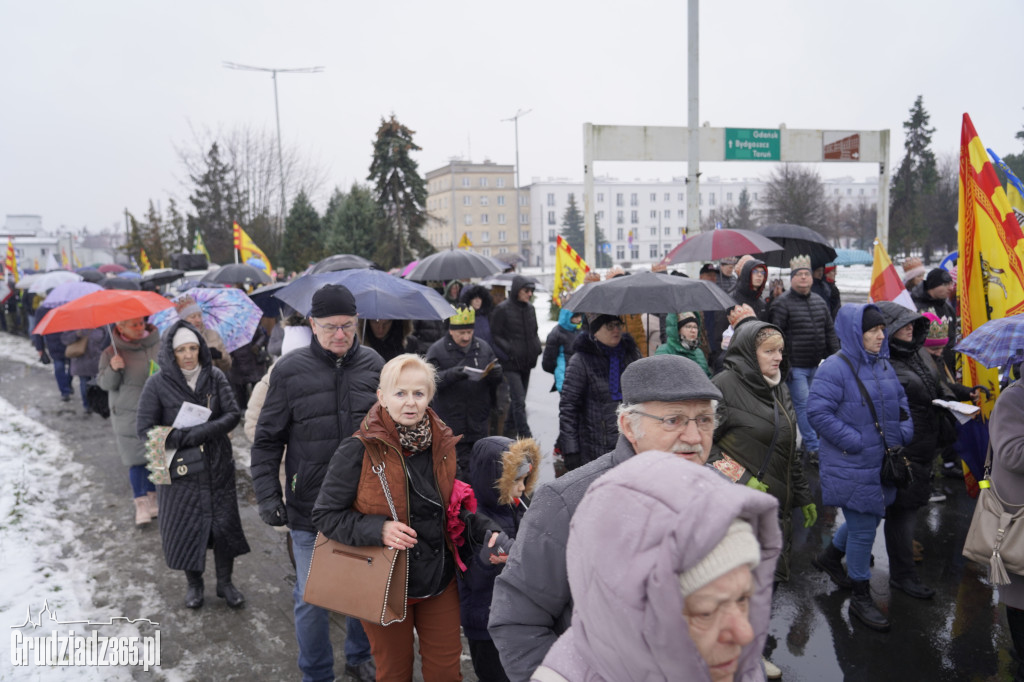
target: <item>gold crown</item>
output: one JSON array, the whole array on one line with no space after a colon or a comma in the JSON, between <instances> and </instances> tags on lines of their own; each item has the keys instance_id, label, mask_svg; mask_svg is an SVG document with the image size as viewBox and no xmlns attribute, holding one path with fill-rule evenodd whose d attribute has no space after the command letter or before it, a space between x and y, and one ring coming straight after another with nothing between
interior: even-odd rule
<instances>
[{"instance_id":1,"label":"gold crown","mask_svg":"<svg viewBox=\"0 0 1024 682\"><path fill-rule=\"evenodd\" d=\"M927 338L933 340L941 340L944 342L948 342L949 326L948 321L941 319L930 321L929 330Z\"/></svg>"},{"instance_id":2,"label":"gold crown","mask_svg":"<svg viewBox=\"0 0 1024 682\"><path fill-rule=\"evenodd\" d=\"M790 261L790 270L793 272L799 269L811 269L811 259L809 255L800 255L793 257Z\"/></svg>"},{"instance_id":3,"label":"gold crown","mask_svg":"<svg viewBox=\"0 0 1024 682\"><path fill-rule=\"evenodd\" d=\"M474 308L467 306L457 308L455 313L449 318L449 327L464 326L473 326L475 323L475 313Z\"/></svg>"}]
</instances>

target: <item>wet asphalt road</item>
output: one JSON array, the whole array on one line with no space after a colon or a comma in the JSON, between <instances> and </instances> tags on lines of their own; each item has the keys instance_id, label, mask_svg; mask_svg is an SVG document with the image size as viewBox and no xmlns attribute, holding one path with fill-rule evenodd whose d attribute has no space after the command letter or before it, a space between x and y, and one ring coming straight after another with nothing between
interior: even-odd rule
<instances>
[{"instance_id":1,"label":"wet asphalt road","mask_svg":"<svg viewBox=\"0 0 1024 682\"><path fill-rule=\"evenodd\" d=\"M983 570L961 558L960 552L974 505L959 480L937 479L937 485L947 492L948 500L921 509L916 537L925 547L925 560L918 568L922 581L938 590L935 599L921 602L888 587L888 565L881 528L876 537L872 583L873 598L892 620L892 632L879 634L850 619L847 608L849 594L838 589L809 563L831 537L836 524L836 510L822 508L817 525L806 531L795 521L793 578L776 591L770 633L771 659L783 669L785 681L843 680L907 682L921 680L975 681L1010 680L1012 668L1006 624ZM236 613L212 595L212 566L208 572L207 606L195 613L180 607L185 584L163 566L157 529L136 530L132 524L127 478L113 450L108 423L96 417L86 418L60 404L52 373L0 359L0 391L6 400L61 434L95 481L91 518L70 520L81 525L81 541L104 558L92 577L97 601L106 604L159 604L158 612L142 614L164 623L164 670L171 679L297 679L290 593L294 578L281 535L260 522L246 472L239 472L240 504L244 528L253 551L236 562L236 585L249 597L246 608ZM538 368L531 378L528 409L530 424L548 454L557 431L557 395L548 392L552 379ZM343 626L336 622L332 629L338 672L342 673ZM807 470L812 489L820 500L816 470ZM465 680L475 680L468 662L464 660ZM236 432L235 447L245 447L245 438ZM543 478L551 477L550 460L545 460ZM154 679L139 672L137 678Z\"/></svg>"}]
</instances>

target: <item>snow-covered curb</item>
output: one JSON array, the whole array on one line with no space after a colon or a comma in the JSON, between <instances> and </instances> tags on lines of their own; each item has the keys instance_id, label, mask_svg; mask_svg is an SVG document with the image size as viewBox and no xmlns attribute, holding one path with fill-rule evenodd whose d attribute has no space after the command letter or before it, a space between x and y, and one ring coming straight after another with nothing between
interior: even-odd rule
<instances>
[{"instance_id":1,"label":"snow-covered curb","mask_svg":"<svg viewBox=\"0 0 1024 682\"><path fill-rule=\"evenodd\" d=\"M48 366L42 364L39 360L39 355L28 338L11 334L4 332L0 332L0 357L45 370Z\"/></svg>"}]
</instances>

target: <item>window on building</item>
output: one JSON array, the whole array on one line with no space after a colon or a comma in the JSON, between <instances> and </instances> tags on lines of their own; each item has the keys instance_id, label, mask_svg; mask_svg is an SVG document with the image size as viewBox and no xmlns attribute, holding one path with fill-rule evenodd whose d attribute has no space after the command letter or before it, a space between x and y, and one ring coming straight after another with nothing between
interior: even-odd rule
<instances>
[{"instance_id":1,"label":"window on building","mask_svg":"<svg viewBox=\"0 0 1024 682\"><path fill-rule=\"evenodd\" d=\"M550 244L549 247L549 255L555 255L556 251L556 245L554 244Z\"/></svg>"},{"instance_id":2,"label":"window on building","mask_svg":"<svg viewBox=\"0 0 1024 682\"><path fill-rule=\"evenodd\" d=\"M664 229L664 235L669 236L671 236L672 232L671 231L672 228L669 226L665 226Z\"/></svg>"},{"instance_id":3,"label":"window on building","mask_svg":"<svg viewBox=\"0 0 1024 682\"><path fill-rule=\"evenodd\" d=\"M482 254L482 255L490 257L491 253L491 249L486 247L481 250Z\"/></svg>"},{"instance_id":4,"label":"window on building","mask_svg":"<svg viewBox=\"0 0 1024 682\"><path fill-rule=\"evenodd\" d=\"M698 200L698 204L701 205L703 205L703 200L704 196L703 194L699 194Z\"/></svg>"},{"instance_id":5,"label":"window on building","mask_svg":"<svg viewBox=\"0 0 1024 682\"><path fill-rule=\"evenodd\" d=\"M659 254L658 253L658 244L649 244L649 256L652 258L657 258Z\"/></svg>"},{"instance_id":6,"label":"window on building","mask_svg":"<svg viewBox=\"0 0 1024 682\"><path fill-rule=\"evenodd\" d=\"M498 241L501 242L506 242L507 240L507 232L505 231L499 231L498 234Z\"/></svg>"},{"instance_id":7,"label":"window on building","mask_svg":"<svg viewBox=\"0 0 1024 682\"><path fill-rule=\"evenodd\" d=\"M596 211L595 218L599 220L603 220L604 218L604 210Z\"/></svg>"},{"instance_id":8,"label":"window on building","mask_svg":"<svg viewBox=\"0 0 1024 682\"><path fill-rule=\"evenodd\" d=\"M497 205L502 206L506 204L504 195L498 195L497 198Z\"/></svg>"},{"instance_id":9,"label":"window on building","mask_svg":"<svg viewBox=\"0 0 1024 682\"><path fill-rule=\"evenodd\" d=\"M616 259L620 261L625 258L625 246L616 246Z\"/></svg>"},{"instance_id":10,"label":"window on building","mask_svg":"<svg viewBox=\"0 0 1024 682\"><path fill-rule=\"evenodd\" d=\"M488 224L489 222L489 215L485 213L484 213L480 215L480 220L481 224Z\"/></svg>"},{"instance_id":11,"label":"window on building","mask_svg":"<svg viewBox=\"0 0 1024 682\"><path fill-rule=\"evenodd\" d=\"M469 187L471 186L471 182L470 178L466 177L465 177L463 178L462 179L462 186L465 187Z\"/></svg>"},{"instance_id":12,"label":"window on building","mask_svg":"<svg viewBox=\"0 0 1024 682\"><path fill-rule=\"evenodd\" d=\"M728 192L727 195L727 202L730 203L733 201L733 194L730 192Z\"/></svg>"},{"instance_id":13,"label":"window on building","mask_svg":"<svg viewBox=\"0 0 1024 682\"><path fill-rule=\"evenodd\" d=\"M503 254L508 253L508 249L505 247L500 247L499 250L499 254Z\"/></svg>"},{"instance_id":14,"label":"window on building","mask_svg":"<svg viewBox=\"0 0 1024 682\"><path fill-rule=\"evenodd\" d=\"M624 239L624 228L617 228L616 231L616 239L620 241Z\"/></svg>"},{"instance_id":15,"label":"window on building","mask_svg":"<svg viewBox=\"0 0 1024 682\"><path fill-rule=\"evenodd\" d=\"M485 206L489 205L489 197L485 195L480 197L480 204L481 206Z\"/></svg>"},{"instance_id":16,"label":"window on building","mask_svg":"<svg viewBox=\"0 0 1024 682\"><path fill-rule=\"evenodd\" d=\"M496 186L499 188L503 188L507 185L504 178L497 178L496 182Z\"/></svg>"},{"instance_id":17,"label":"window on building","mask_svg":"<svg viewBox=\"0 0 1024 682\"><path fill-rule=\"evenodd\" d=\"M864 190L865 189L861 188L859 190L859 195L862 196L864 195Z\"/></svg>"},{"instance_id":18,"label":"window on building","mask_svg":"<svg viewBox=\"0 0 1024 682\"><path fill-rule=\"evenodd\" d=\"M657 193L653 192L651 193L650 194L650 201L653 203L657 201Z\"/></svg>"},{"instance_id":19,"label":"window on building","mask_svg":"<svg viewBox=\"0 0 1024 682\"><path fill-rule=\"evenodd\" d=\"M852 195L852 188L847 188L847 195L850 196Z\"/></svg>"},{"instance_id":20,"label":"window on building","mask_svg":"<svg viewBox=\"0 0 1024 682\"><path fill-rule=\"evenodd\" d=\"M548 242L552 242L556 241L557 237L555 229L549 229L548 232Z\"/></svg>"},{"instance_id":21,"label":"window on building","mask_svg":"<svg viewBox=\"0 0 1024 682\"><path fill-rule=\"evenodd\" d=\"M664 209L663 213L663 217L668 220L671 216L671 209Z\"/></svg>"},{"instance_id":22,"label":"window on building","mask_svg":"<svg viewBox=\"0 0 1024 682\"><path fill-rule=\"evenodd\" d=\"M555 215L555 211L548 211L547 216L547 224L552 225L556 224Z\"/></svg>"},{"instance_id":23,"label":"window on building","mask_svg":"<svg viewBox=\"0 0 1024 682\"><path fill-rule=\"evenodd\" d=\"M473 224L473 220L471 215L465 215L464 218L464 224L467 225L471 225Z\"/></svg>"},{"instance_id":24,"label":"window on building","mask_svg":"<svg viewBox=\"0 0 1024 682\"><path fill-rule=\"evenodd\" d=\"M638 211L632 209L631 214L631 224L637 224L639 221L638 215Z\"/></svg>"},{"instance_id":25,"label":"window on building","mask_svg":"<svg viewBox=\"0 0 1024 682\"><path fill-rule=\"evenodd\" d=\"M667 256L670 250L671 250L671 246L665 245L663 249L663 256Z\"/></svg>"},{"instance_id":26,"label":"window on building","mask_svg":"<svg viewBox=\"0 0 1024 682\"><path fill-rule=\"evenodd\" d=\"M519 206L527 206L528 204L528 196L526 195L520 195L519 198L518 202Z\"/></svg>"},{"instance_id":27,"label":"window on building","mask_svg":"<svg viewBox=\"0 0 1024 682\"><path fill-rule=\"evenodd\" d=\"M616 206L623 206L623 194L621 193L617 193L616 196Z\"/></svg>"},{"instance_id":28,"label":"window on building","mask_svg":"<svg viewBox=\"0 0 1024 682\"><path fill-rule=\"evenodd\" d=\"M548 193L547 196L547 206L554 206L556 205L555 201L555 197L554 193Z\"/></svg>"},{"instance_id":29,"label":"window on building","mask_svg":"<svg viewBox=\"0 0 1024 682\"><path fill-rule=\"evenodd\" d=\"M677 211L677 218L681 220L684 219L684 210L680 209L678 210Z\"/></svg>"},{"instance_id":30,"label":"window on building","mask_svg":"<svg viewBox=\"0 0 1024 682\"><path fill-rule=\"evenodd\" d=\"M529 224L529 214L527 213L520 213L519 216L519 223L522 225Z\"/></svg>"},{"instance_id":31,"label":"window on building","mask_svg":"<svg viewBox=\"0 0 1024 682\"><path fill-rule=\"evenodd\" d=\"M489 231L483 231L482 233L481 231L480 241L483 243L488 243L490 240L490 235Z\"/></svg>"},{"instance_id":32,"label":"window on building","mask_svg":"<svg viewBox=\"0 0 1024 682\"><path fill-rule=\"evenodd\" d=\"M635 260L639 259L639 247L635 247L631 249L630 250L630 255L631 259Z\"/></svg>"},{"instance_id":33,"label":"window on building","mask_svg":"<svg viewBox=\"0 0 1024 682\"><path fill-rule=\"evenodd\" d=\"M479 180L479 186L482 187L488 187L488 178L482 176Z\"/></svg>"},{"instance_id":34,"label":"window on building","mask_svg":"<svg viewBox=\"0 0 1024 682\"><path fill-rule=\"evenodd\" d=\"M506 224L506 215L503 213L499 213L498 216L498 223L503 225Z\"/></svg>"},{"instance_id":35,"label":"window on building","mask_svg":"<svg viewBox=\"0 0 1024 682\"><path fill-rule=\"evenodd\" d=\"M667 192L666 191L663 198L665 202L669 202L670 200L671 194Z\"/></svg>"},{"instance_id":36,"label":"window on building","mask_svg":"<svg viewBox=\"0 0 1024 682\"><path fill-rule=\"evenodd\" d=\"M597 197L596 201L599 203L603 203L604 201L604 193L597 193Z\"/></svg>"},{"instance_id":37,"label":"window on building","mask_svg":"<svg viewBox=\"0 0 1024 682\"><path fill-rule=\"evenodd\" d=\"M649 215L651 219L657 219L657 211L656 209L652 209Z\"/></svg>"},{"instance_id":38,"label":"window on building","mask_svg":"<svg viewBox=\"0 0 1024 682\"><path fill-rule=\"evenodd\" d=\"M650 230L650 236L655 237L657 236L657 228L655 227L651 227Z\"/></svg>"},{"instance_id":39,"label":"window on building","mask_svg":"<svg viewBox=\"0 0 1024 682\"><path fill-rule=\"evenodd\" d=\"M637 206L638 204L638 194L636 193L631 193L630 205L633 206Z\"/></svg>"},{"instance_id":40,"label":"window on building","mask_svg":"<svg viewBox=\"0 0 1024 682\"><path fill-rule=\"evenodd\" d=\"M463 197L463 205L466 206L471 206L472 204L472 197L469 195L467 195Z\"/></svg>"},{"instance_id":41,"label":"window on building","mask_svg":"<svg viewBox=\"0 0 1024 682\"><path fill-rule=\"evenodd\" d=\"M520 241L522 242L526 242L530 240L530 234L528 230L521 230L520 233Z\"/></svg>"},{"instance_id":42,"label":"window on building","mask_svg":"<svg viewBox=\"0 0 1024 682\"><path fill-rule=\"evenodd\" d=\"M620 210L621 211L617 211L616 220L616 224L623 224L624 220L624 212Z\"/></svg>"},{"instance_id":43,"label":"window on building","mask_svg":"<svg viewBox=\"0 0 1024 682\"><path fill-rule=\"evenodd\" d=\"M681 192L677 194L677 200L681 202L686 200L685 199L685 193Z\"/></svg>"}]
</instances>

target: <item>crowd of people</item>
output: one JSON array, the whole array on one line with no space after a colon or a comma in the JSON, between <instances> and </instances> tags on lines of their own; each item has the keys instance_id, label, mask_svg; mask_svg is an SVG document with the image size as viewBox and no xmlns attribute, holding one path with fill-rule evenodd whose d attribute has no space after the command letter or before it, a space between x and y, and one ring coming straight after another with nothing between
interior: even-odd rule
<instances>
[{"instance_id":1,"label":"crowd of people","mask_svg":"<svg viewBox=\"0 0 1024 682\"><path fill-rule=\"evenodd\" d=\"M250 472L262 522L286 531L297 577L292 595L299 668L304 680L335 679L328 610L303 600L318 533L347 545L391 547L407 553L406 618L388 625L347 617L344 672L358 680L412 680L416 638L427 682L460 679L461 631L468 640L474 669L480 681L681 679L752 680L782 676L764 654L772 599L777 585L790 580L794 515L812 528L822 505L842 509L842 522L813 564L850 596L849 615L870 629L885 632L890 623L871 597L872 545L883 518L892 586L919 600L935 596L916 574L915 511L937 498L931 484L934 475L963 476L954 448L957 423L934 399L977 400L978 388L956 384L951 348L957 326L951 274L910 261L903 265L917 311L891 303L842 305L832 267L799 255L789 263L789 287L770 281L764 261L746 256L703 265L698 274L733 300L726 310L622 315L559 307L557 322L542 345L533 301L537 282L519 274L510 279L503 300L481 285L454 281L439 289L455 309L447 321L362 319L352 291L331 283L314 292L308 316L287 310L275 325L261 325L245 353L229 352L190 296L175 300L179 320L161 335L144 317L119 321L110 332L83 330L35 339L41 356L51 357L62 400L69 400L73 375L106 391L116 448L128 472L137 525L158 518L166 565L184 572L185 607L203 607L206 551L213 548L218 597L237 609L246 599L232 582L234 558L249 551L239 514L230 433L241 421L252 444ZM544 445L533 438L525 403L530 377L539 360L558 394L557 441ZM880 478L884 454L902 447L914 478L900 490ZM1017 488L1024 471L1017 438L1004 436L1009 455L996 446L997 471ZM1017 651L1024 645L1024 600L1016 577L1004 598ZM538 487L543 445L553 449L558 478ZM450 502L468 486L477 502L454 523ZM1005 392L995 414L1022 408L1018 389ZM203 409L195 423L176 425L186 403ZM153 452L168 453L165 477L153 473ZM808 470L818 468L822 495L816 499L808 482ZM63 349L83 339L86 352L69 359Z\"/></svg>"}]
</instances>

